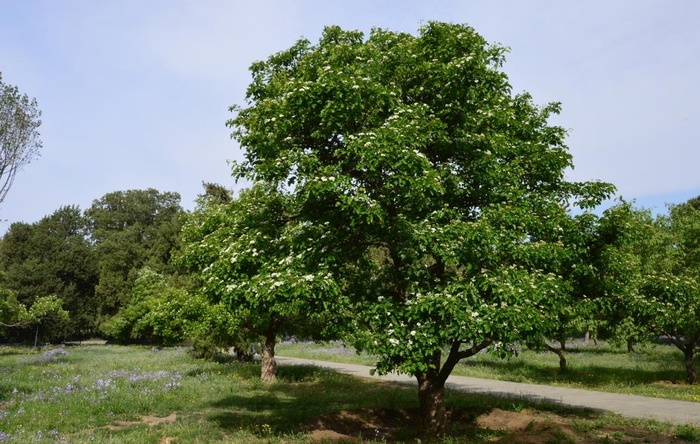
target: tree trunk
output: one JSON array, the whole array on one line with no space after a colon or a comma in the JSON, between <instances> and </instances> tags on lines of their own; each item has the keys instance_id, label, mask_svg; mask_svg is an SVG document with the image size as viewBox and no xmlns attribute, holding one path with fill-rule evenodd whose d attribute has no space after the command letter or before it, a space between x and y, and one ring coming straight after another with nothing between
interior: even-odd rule
<instances>
[{"instance_id":1,"label":"tree trunk","mask_svg":"<svg viewBox=\"0 0 700 444\"><path fill-rule=\"evenodd\" d=\"M445 369L444 373L440 371L441 357L441 352L438 350L429 358L428 371L416 374L419 391L419 405L424 435L430 441L436 438L444 436L446 430L447 420L447 413L444 398L444 390L446 379L446 374L450 373L451 369ZM448 367L454 367L457 361L451 352L446 363ZM456 348L459 349L459 344L456 344Z\"/></svg>"},{"instance_id":2,"label":"tree trunk","mask_svg":"<svg viewBox=\"0 0 700 444\"><path fill-rule=\"evenodd\" d=\"M546 348L551 352L556 354L559 358L560 371L564 372L565 371L567 370L567 361L565 356L562 350L551 346L547 344L546 343Z\"/></svg>"},{"instance_id":3,"label":"tree trunk","mask_svg":"<svg viewBox=\"0 0 700 444\"><path fill-rule=\"evenodd\" d=\"M694 347L690 346L685 349L684 352L686 370L686 374L687 380L689 384L694 384L697 379L696 371L694 361Z\"/></svg>"},{"instance_id":4,"label":"tree trunk","mask_svg":"<svg viewBox=\"0 0 700 444\"><path fill-rule=\"evenodd\" d=\"M275 350L277 331L274 321L271 321L270 325L266 334L265 341L262 347L261 360L261 379L265 382L275 382L277 379L277 366L275 358Z\"/></svg>"},{"instance_id":5,"label":"tree trunk","mask_svg":"<svg viewBox=\"0 0 700 444\"><path fill-rule=\"evenodd\" d=\"M628 339L627 342L627 352L630 353L634 353L635 351L634 346L634 342L630 339Z\"/></svg>"},{"instance_id":6,"label":"tree trunk","mask_svg":"<svg viewBox=\"0 0 700 444\"><path fill-rule=\"evenodd\" d=\"M419 387L419 401L420 411L423 423L423 431L426 436L430 438L439 437L445 434L447 422L447 413L444 398L444 383L439 381L437 371L429 371L426 375L420 374L416 375Z\"/></svg>"},{"instance_id":7,"label":"tree trunk","mask_svg":"<svg viewBox=\"0 0 700 444\"><path fill-rule=\"evenodd\" d=\"M480 344L475 343L469 348L461 349L463 342L458 340L453 341L450 351L441 369L441 351L435 351L427 363L429 370L423 373L416 373L419 389L419 403L424 435L430 441L435 438L445 436L448 419L447 411L444 399L445 385L447 379L459 361L465 358L473 356L490 345L493 341L489 338L484 338Z\"/></svg>"}]
</instances>

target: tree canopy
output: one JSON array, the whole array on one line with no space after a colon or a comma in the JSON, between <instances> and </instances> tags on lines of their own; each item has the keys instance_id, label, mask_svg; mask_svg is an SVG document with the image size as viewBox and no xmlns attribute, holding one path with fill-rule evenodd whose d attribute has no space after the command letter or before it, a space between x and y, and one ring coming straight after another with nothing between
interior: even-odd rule
<instances>
[{"instance_id":1,"label":"tree canopy","mask_svg":"<svg viewBox=\"0 0 700 444\"><path fill-rule=\"evenodd\" d=\"M296 211L292 197L259 184L248 190L244 190L232 202L205 201L206 205L191 215L183 231L183 252L181 260L202 279L201 290L213 307L224 307L231 317L231 329L248 332L249 341L262 343L262 379L268 381L276 380L275 344L279 335L298 335L309 338L322 338L325 330L333 330L337 317L331 307L337 307L340 296L337 284L320 254L311 244L320 233L317 227L294 222Z\"/></svg>"},{"instance_id":2,"label":"tree canopy","mask_svg":"<svg viewBox=\"0 0 700 444\"><path fill-rule=\"evenodd\" d=\"M4 200L14 181L17 172L39 156L42 145L38 129L42 122L40 118L41 114L36 99L31 99L25 94L21 94L16 86L5 84L0 73L0 203Z\"/></svg>"},{"instance_id":3,"label":"tree canopy","mask_svg":"<svg viewBox=\"0 0 700 444\"><path fill-rule=\"evenodd\" d=\"M56 328L44 328L42 333L46 339L62 339L67 335L75 337L88 336L96 332L96 313L95 286L97 282L97 269L95 252L87 237L88 231L87 221L78 207L72 206L64 206L34 224L20 223L13 223L0 242L0 286L16 293L19 303L30 306L40 297L54 295L59 298L71 315L68 323L61 322Z\"/></svg>"},{"instance_id":4,"label":"tree canopy","mask_svg":"<svg viewBox=\"0 0 700 444\"><path fill-rule=\"evenodd\" d=\"M458 361L490 346L507 352L509 344L534 334L549 322L549 314L561 305L567 287L558 267L572 238L564 234L567 207L592 208L613 192L612 185L596 182L576 183L567 181L564 174L573 162L564 141L567 131L547 122L561 108L557 102L537 107L528 93L514 94L502 67L506 48L488 43L469 26L432 22L421 28L417 36L374 28L367 38L360 32L327 27L316 45L305 40L252 66L246 104L230 108L236 115L228 122L244 151L244 161L234 166L235 177L268 184L277 193L288 193L294 205L293 223L313 227L329 227L308 240L310 250L325 252L318 256L321 266L331 271L350 299L347 323L355 328L346 338L360 348L379 355L379 372L400 371L417 376L421 408L427 429L440 434L445 428L444 382Z\"/></svg>"},{"instance_id":5,"label":"tree canopy","mask_svg":"<svg viewBox=\"0 0 700 444\"><path fill-rule=\"evenodd\" d=\"M99 312L104 318L114 315L120 307L127 304L131 297L131 291L140 269L147 265L157 272L169 271L171 253L178 245L182 221L183 210L180 206L180 197L178 193L170 192L160 192L154 189L111 192L94 201L92 206L84 212L90 223L90 237L95 246L98 258L99 282L96 288L96 293L100 304Z\"/></svg>"},{"instance_id":6,"label":"tree canopy","mask_svg":"<svg viewBox=\"0 0 700 444\"><path fill-rule=\"evenodd\" d=\"M632 301L630 308L638 319L647 329L655 334L666 336L674 346L683 352L686 369L686 378L689 383L696 382L695 354L700 348L700 209L698 203L700 199L696 198L682 204L670 206L668 215L660 215L649 228L649 236L640 239L640 262L646 265L640 280L639 296Z\"/></svg>"}]
</instances>

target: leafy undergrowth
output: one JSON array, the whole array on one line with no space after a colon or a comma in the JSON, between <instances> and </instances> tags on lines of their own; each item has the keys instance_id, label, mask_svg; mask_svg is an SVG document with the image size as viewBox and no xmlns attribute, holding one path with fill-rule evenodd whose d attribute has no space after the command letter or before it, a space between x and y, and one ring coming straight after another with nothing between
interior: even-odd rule
<instances>
[{"instance_id":1,"label":"leafy undergrowth","mask_svg":"<svg viewBox=\"0 0 700 444\"><path fill-rule=\"evenodd\" d=\"M602 343L572 341L565 353L568 361L568 371L560 372L558 357L552 353L524 350L508 359L502 359L493 354L485 352L464 360L454 369L453 374L472 377L578 388L689 401L700 402L700 384L690 385L685 383L685 370L682 354L673 346L656 344L637 347L636 352L628 353L625 349ZM356 353L352 348L346 348L341 343L312 344L301 342L287 342L280 345L277 351L279 355L311 359L371 365L375 362L371 356ZM697 365L700 369L700 357Z\"/></svg>"},{"instance_id":2,"label":"leafy undergrowth","mask_svg":"<svg viewBox=\"0 0 700 444\"><path fill-rule=\"evenodd\" d=\"M141 347L89 346L50 349L39 352L27 350L0 355L0 441L23 443L137 443L141 444L212 443L420 442L420 422L416 416L416 394L414 387L353 378L316 367L280 366L280 381L270 385L259 381L260 366L255 363L236 363L222 364L195 360L178 348L158 350ZM630 421L614 416L478 395L448 392L448 404L451 410L450 433L443 443L527 442L686 442L700 436L700 430L692 427L674 427L657 423Z\"/></svg>"}]
</instances>

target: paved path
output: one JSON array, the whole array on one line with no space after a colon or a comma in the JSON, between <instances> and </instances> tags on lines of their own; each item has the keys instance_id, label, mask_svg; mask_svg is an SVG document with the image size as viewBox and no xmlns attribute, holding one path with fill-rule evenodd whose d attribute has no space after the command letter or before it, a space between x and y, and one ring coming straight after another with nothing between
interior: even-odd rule
<instances>
[{"instance_id":1,"label":"paved path","mask_svg":"<svg viewBox=\"0 0 700 444\"><path fill-rule=\"evenodd\" d=\"M484 393L508 397L524 397L530 399L553 402L569 406L611 411L629 417L658 420L678 424L689 424L700 425L700 402L678 401L646 397L531 384L482 379L451 375L447 382L447 387L460 391ZM416 384L415 378L402 375L369 376L370 367L360 365L282 357L277 356L277 361L281 364L297 364L314 365L331 369L347 374L361 377Z\"/></svg>"}]
</instances>

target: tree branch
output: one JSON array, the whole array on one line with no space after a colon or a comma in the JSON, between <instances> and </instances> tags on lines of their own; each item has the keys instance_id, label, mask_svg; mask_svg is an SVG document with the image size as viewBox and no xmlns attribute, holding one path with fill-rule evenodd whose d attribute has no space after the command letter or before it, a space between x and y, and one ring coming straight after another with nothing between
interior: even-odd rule
<instances>
[{"instance_id":1,"label":"tree branch","mask_svg":"<svg viewBox=\"0 0 700 444\"><path fill-rule=\"evenodd\" d=\"M493 342L491 338L484 338L480 344L475 343L469 349L461 350L460 349L463 342L458 340L453 341L447 358L439 374L438 379L442 384L444 384L458 362L462 359L467 358L476 354L487 347Z\"/></svg>"}]
</instances>

